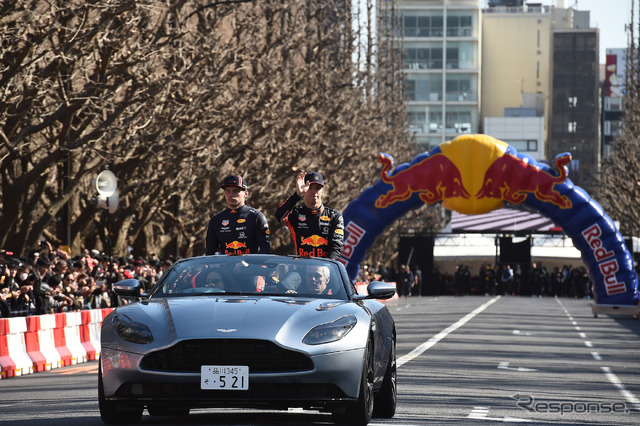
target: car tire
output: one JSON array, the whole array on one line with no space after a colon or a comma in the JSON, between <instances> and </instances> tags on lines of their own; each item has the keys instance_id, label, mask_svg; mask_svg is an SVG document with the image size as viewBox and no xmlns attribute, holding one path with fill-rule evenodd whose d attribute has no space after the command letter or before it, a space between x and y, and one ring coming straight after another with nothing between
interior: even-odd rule
<instances>
[{"instance_id":1,"label":"car tire","mask_svg":"<svg viewBox=\"0 0 640 426\"><path fill-rule=\"evenodd\" d=\"M333 413L334 422L338 424L349 425L366 425L371 421L374 405L373 393L374 379L374 366L373 343L371 338L368 343L363 362L362 374L359 394L357 402L346 404L344 409Z\"/></svg>"},{"instance_id":2,"label":"car tire","mask_svg":"<svg viewBox=\"0 0 640 426\"><path fill-rule=\"evenodd\" d=\"M101 360L99 360L98 385L98 395L99 409L102 421L107 424L132 424L139 423L141 419L143 410L143 406L124 406L121 404L111 401L107 401L105 397L103 383L101 365Z\"/></svg>"},{"instance_id":3,"label":"car tire","mask_svg":"<svg viewBox=\"0 0 640 426\"><path fill-rule=\"evenodd\" d=\"M391 418L395 415L397 402L397 384L396 345L395 339L391 342L391 347L389 360L381 388L375 398L373 417L380 418Z\"/></svg>"}]
</instances>

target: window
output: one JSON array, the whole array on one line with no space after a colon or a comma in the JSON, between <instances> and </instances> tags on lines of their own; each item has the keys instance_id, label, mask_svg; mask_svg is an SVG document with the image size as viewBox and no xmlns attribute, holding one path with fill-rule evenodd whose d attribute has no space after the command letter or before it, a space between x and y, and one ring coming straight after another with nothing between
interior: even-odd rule
<instances>
[{"instance_id":1,"label":"window","mask_svg":"<svg viewBox=\"0 0 640 426\"><path fill-rule=\"evenodd\" d=\"M568 104L569 108L575 108L577 105L577 101L578 101L577 97L573 96L570 96L568 99Z\"/></svg>"},{"instance_id":2,"label":"window","mask_svg":"<svg viewBox=\"0 0 640 426\"><path fill-rule=\"evenodd\" d=\"M623 98L619 97L605 97L605 110L610 111L622 111L623 107Z\"/></svg>"},{"instance_id":3,"label":"window","mask_svg":"<svg viewBox=\"0 0 640 426\"><path fill-rule=\"evenodd\" d=\"M568 123L568 133L576 133L577 129L577 123L574 121Z\"/></svg>"},{"instance_id":4,"label":"window","mask_svg":"<svg viewBox=\"0 0 640 426\"><path fill-rule=\"evenodd\" d=\"M521 152L537 152L538 144L537 140L505 140L518 151Z\"/></svg>"}]
</instances>

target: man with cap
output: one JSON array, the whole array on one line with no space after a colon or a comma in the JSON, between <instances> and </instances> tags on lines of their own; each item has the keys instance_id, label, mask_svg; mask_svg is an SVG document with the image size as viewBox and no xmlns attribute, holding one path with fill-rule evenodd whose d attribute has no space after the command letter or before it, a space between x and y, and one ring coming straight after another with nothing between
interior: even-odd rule
<instances>
[{"instance_id":1,"label":"man with cap","mask_svg":"<svg viewBox=\"0 0 640 426\"><path fill-rule=\"evenodd\" d=\"M225 177L220 187L223 189L227 208L214 215L209 221L206 238L206 255L220 254L237 255L257 253L266 254L270 253L270 238L267 220L262 212L245 204L248 193L246 182L239 174Z\"/></svg>"},{"instance_id":2,"label":"man with cap","mask_svg":"<svg viewBox=\"0 0 640 426\"><path fill-rule=\"evenodd\" d=\"M309 257L322 257L336 259L340 256L343 244L344 234L344 224L342 214L337 210L324 206L321 201L325 191L323 177L320 173L300 171L296 179L296 192L287 199L275 212L276 218L289 229L294 242L296 254ZM295 206L302 199L303 205Z\"/></svg>"}]
</instances>

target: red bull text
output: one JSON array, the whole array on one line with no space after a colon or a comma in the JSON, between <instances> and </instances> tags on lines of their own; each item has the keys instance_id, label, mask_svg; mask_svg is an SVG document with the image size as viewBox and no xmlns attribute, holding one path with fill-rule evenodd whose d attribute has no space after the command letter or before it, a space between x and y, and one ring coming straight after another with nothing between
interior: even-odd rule
<instances>
[{"instance_id":1,"label":"red bull text","mask_svg":"<svg viewBox=\"0 0 640 426\"><path fill-rule=\"evenodd\" d=\"M313 257L326 257L328 253L327 254L326 248L328 244L328 240L318 235L312 235L312 236L305 238L300 241L300 246L310 246L313 248L309 249L302 247L298 247L298 253L300 256Z\"/></svg>"}]
</instances>

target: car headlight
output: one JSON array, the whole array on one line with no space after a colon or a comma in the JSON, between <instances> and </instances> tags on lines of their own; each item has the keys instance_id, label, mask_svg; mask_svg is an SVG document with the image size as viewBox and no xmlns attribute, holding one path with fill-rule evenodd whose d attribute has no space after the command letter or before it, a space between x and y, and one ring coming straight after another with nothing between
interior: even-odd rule
<instances>
[{"instance_id":1,"label":"car headlight","mask_svg":"<svg viewBox=\"0 0 640 426\"><path fill-rule=\"evenodd\" d=\"M332 322L319 325L311 329L302 340L304 344L315 345L327 343L339 340L351 331L358 321L354 315L348 315L339 318Z\"/></svg>"},{"instance_id":2,"label":"car headlight","mask_svg":"<svg viewBox=\"0 0 640 426\"><path fill-rule=\"evenodd\" d=\"M113 326L119 336L123 339L130 342L142 344L150 343L154 341L151 331L146 325L133 321L125 315L116 315L113 320Z\"/></svg>"}]
</instances>

